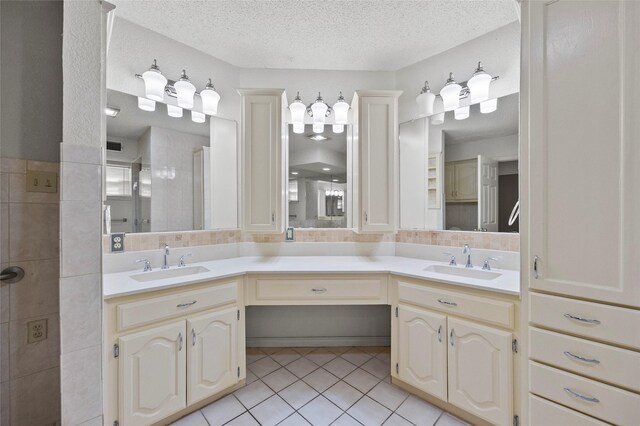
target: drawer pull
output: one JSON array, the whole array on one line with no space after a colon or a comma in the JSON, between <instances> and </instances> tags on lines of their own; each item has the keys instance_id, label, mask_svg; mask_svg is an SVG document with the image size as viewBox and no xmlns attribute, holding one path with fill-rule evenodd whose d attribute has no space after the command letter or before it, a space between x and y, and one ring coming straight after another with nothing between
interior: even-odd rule
<instances>
[{"instance_id":1,"label":"drawer pull","mask_svg":"<svg viewBox=\"0 0 640 426\"><path fill-rule=\"evenodd\" d=\"M196 329L192 328L192 346L195 346L196 344L196 335L195 330Z\"/></svg>"},{"instance_id":2,"label":"drawer pull","mask_svg":"<svg viewBox=\"0 0 640 426\"><path fill-rule=\"evenodd\" d=\"M601 401L600 400L594 397L592 397L586 396L576 392L569 388L564 388L564 391L570 395L574 397L588 402L594 403L598 403Z\"/></svg>"},{"instance_id":3,"label":"drawer pull","mask_svg":"<svg viewBox=\"0 0 640 426\"><path fill-rule=\"evenodd\" d=\"M325 288L313 288L312 291L313 292L318 294L327 292L327 289Z\"/></svg>"},{"instance_id":4,"label":"drawer pull","mask_svg":"<svg viewBox=\"0 0 640 426\"><path fill-rule=\"evenodd\" d=\"M179 351L181 351L183 346L183 340L182 333L180 332L178 337L179 343Z\"/></svg>"},{"instance_id":5,"label":"drawer pull","mask_svg":"<svg viewBox=\"0 0 640 426\"><path fill-rule=\"evenodd\" d=\"M563 314L566 318L589 324L598 325L601 323L599 320L593 319L589 319L572 315L567 313L568 314Z\"/></svg>"},{"instance_id":6,"label":"drawer pull","mask_svg":"<svg viewBox=\"0 0 640 426\"><path fill-rule=\"evenodd\" d=\"M454 344L454 329L451 329L450 334L450 344L453 348Z\"/></svg>"},{"instance_id":7,"label":"drawer pull","mask_svg":"<svg viewBox=\"0 0 640 426\"><path fill-rule=\"evenodd\" d=\"M456 307L458 306L457 303L448 301L447 300L439 299L438 298L438 302L445 305L450 306Z\"/></svg>"},{"instance_id":8,"label":"drawer pull","mask_svg":"<svg viewBox=\"0 0 640 426\"><path fill-rule=\"evenodd\" d=\"M438 341L441 342L442 342L442 337L441 335L442 327L441 325L438 329Z\"/></svg>"},{"instance_id":9,"label":"drawer pull","mask_svg":"<svg viewBox=\"0 0 640 426\"><path fill-rule=\"evenodd\" d=\"M177 307L178 308L182 308L191 306L197 303L197 302L195 299L194 301L183 303L178 304Z\"/></svg>"},{"instance_id":10,"label":"drawer pull","mask_svg":"<svg viewBox=\"0 0 640 426\"><path fill-rule=\"evenodd\" d=\"M594 364L600 364L600 361L596 359L591 358L587 358L577 355L574 354L568 351L564 351L564 354L569 357L583 362Z\"/></svg>"}]
</instances>

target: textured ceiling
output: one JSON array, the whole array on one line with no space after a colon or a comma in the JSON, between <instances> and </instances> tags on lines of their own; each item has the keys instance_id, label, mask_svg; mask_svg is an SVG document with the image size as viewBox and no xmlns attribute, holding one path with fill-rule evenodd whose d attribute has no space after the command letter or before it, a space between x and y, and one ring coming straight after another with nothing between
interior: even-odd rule
<instances>
[{"instance_id":1,"label":"textured ceiling","mask_svg":"<svg viewBox=\"0 0 640 426\"><path fill-rule=\"evenodd\" d=\"M265 68L394 71L439 53L517 20L515 0L439 0L405 1L369 0L302 1L298 0L254 1L114 0L116 15L157 32L237 66L251 68Z\"/></svg>"}]
</instances>

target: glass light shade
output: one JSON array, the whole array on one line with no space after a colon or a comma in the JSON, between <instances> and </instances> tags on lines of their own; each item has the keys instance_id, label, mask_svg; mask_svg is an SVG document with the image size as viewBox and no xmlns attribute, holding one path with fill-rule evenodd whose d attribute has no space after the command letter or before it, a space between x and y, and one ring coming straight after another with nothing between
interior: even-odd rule
<instances>
[{"instance_id":1,"label":"glass light shade","mask_svg":"<svg viewBox=\"0 0 640 426\"><path fill-rule=\"evenodd\" d=\"M433 125L442 125L444 122L445 118L445 114L446 113L442 112L432 116L430 122Z\"/></svg>"},{"instance_id":2,"label":"glass light shade","mask_svg":"<svg viewBox=\"0 0 640 426\"><path fill-rule=\"evenodd\" d=\"M327 105L323 102L316 102L311 105L314 124L320 123L324 126L326 115L328 109Z\"/></svg>"},{"instance_id":3,"label":"glass light shade","mask_svg":"<svg viewBox=\"0 0 640 426\"><path fill-rule=\"evenodd\" d=\"M497 98L488 100L485 101L480 103L480 109L481 113L491 113L497 110Z\"/></svg>"},{"instance_id":4,"label":"glass light shade","mask_svg":"<svg viewBox=\"0 0 640 426\"><path fill-rule=\"evenodd\" d=\"M168 80L162 74L158 67L155 58L150 68L142 74L145 86L145 97L152 100L158 101L162 101L164 97L165 89Z\"/></svg>"},{"instance_id":5,"label":"glass light shade","mask_svg":"<svg viewBox=\"0 0 640 426\"><path fill-rule=\"evenodd\" d=\"M300 134L304 133L304 124L293 123L293 132L296 134Z\"/></svg>"},{"instance_id":6,"label":"glass light shade","mask_svg":"<svg viewBox=\"0 0 640 426\"><path fill-rule=\"evenodd\" d=\"M444 110L449 111L457 109L459 106L460 98L461 86L455 82L452 72L446 84L441 91L440 94L443 100Z\"/></svg>"},{"instance_id":7,"label":"glass light shade","mask_svg":"<svg viewBox=\"0 0 640 426\"><path fill-rule=\"evenodd\" d=\"M470 113L470 107L468 106L458 107L454 112L454 116L456 120L463 120L469 117Z\"/></svg>"},{"instance_id":8,"label":"glass light shade","mask_svg":"<svg viewBox=\"0 0 640 426\"><path fill-rule=\"evenodd\" d=\"M475 103L483 101L488 99L489 95L489 89L492 78L489 74L483 72L476 74L469 80L467 84L470 91L470 99L471 103Z\"/></svg>"},{"instance_id":9,"label":"glass light shade","mask_svg":"<svg viewBox=\"0 0 640 426\"><path fill-rule=\"evenodd\" d=\"M172 105L167 105L167 112L170 117L177 118L181 118L183 115L183 109L179 107Z\"/></svg>"},{"instance_id":10,"label":"glass light shade","mask_svg":"<svg viewBox=\"0 0 640 426\"><path fill-rule=\"evenodd\" d=\"M202 108L204 113L210 115L217 115L219 100L220 102L220 95L215 91L210 79L205 88L200 93L201 98L202 102Z\"/></svg>"},{"instance_id":11,"label":"glass light shade","mask_svg":"<svg viewBox=\"0 0 640 426\"><path fill-rule=\"evenodd\" d=\"M185 69L183 70L181 79L174 83L174 87L176 91L177 97L177 102L180 107L189 109L193 108L194 104L194 97L196 89L194 85L190 81L186 75Z\"/></svg>"},{"instance_id":12,"label":"glass light shade","mask_svg":"<svg viewBox=\"0 0 640 426\"><path fill-rule=\"evenodd\" d=\"M342 124L334 124L332 127L333 133L339 134L344 132L344 125Z\"/></svg>"},{"instance_id":13,"label":"glass light shade","mask_svg":"<svg viewBox=\"0 0 640 426\"><path fill-rule=\"evenodd\" d=\"M206 115L203 113L191 110L191 118L193 122L198 123L205 123L206 119Z\"/></svg>"},{"instance_id":14,"label":"glass light shade","mask_svg":"<svg viewBox=\"0 0 640 426\"><path fill-rule=\"evenodd\" d=\"M348 103L344 99L341 93L338 100L333 106L333 110L335 115L334 118L335 124L342 125L348 123L348 112L350 107Z\"/></svg>"},{"instance_id":15,"label":"glass light shade","mask_svg":"<svg viewBox=\"0 0 640 426\"><path fill-rule=\"evenodd\" d=\"M138 105L139 109L146 111L155 111L156 101L152 100L142 97L138 97Z\"/></svg>"},{"instance_id":16,"label":"glass light shade","mask_svg":"<svg viewBox=\"0 0 640 426\"><path fill-rule=\"evenodd\" d=\"M313 132L316 133L323 133L324 131L324 123L315 123L314 121L313 126Z\"/></svg>"},{"instance_id":17,"label":"glass light shade","mask_svg":"<svg viewBox=\"0 0 640 426\"><path fill-rule=\"evenodd\" d=\"M291 114L291 120L295 130L296 125L300 126L300 125L304 126L304 115L306 111L306 106L300 101L295 101L289 105L289 107Z\"/></svg>"},{"instance_id":18,"label":"glass light shade","mask_svg":"<svg viewBox=\"0 0 640 426\"><path fill-rule=\"evenodd\" d=\"M421 116L433 114L434 108L434 104L436 97L434 93L428 92L419 94L416 98L416 102L418 103L419 113Z\"/></svg>"}]
</instances>

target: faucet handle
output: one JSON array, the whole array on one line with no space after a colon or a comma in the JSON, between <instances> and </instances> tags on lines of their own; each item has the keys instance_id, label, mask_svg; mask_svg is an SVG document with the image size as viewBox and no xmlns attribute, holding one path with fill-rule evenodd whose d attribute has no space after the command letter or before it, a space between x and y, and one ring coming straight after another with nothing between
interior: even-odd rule
<instances>
[{"instance_id":1,"label":"faucet handle","mask_svg":"<svg viewBox=\"0 0 640 426\"><path fill-rule=\"evenodd\" d=\"M145 262L144 263L144 268L143 272L153 271L149 260L144 258L142 258L135 261L135 263Z\"/></svg>"},{"instance_id":2,"label":"faucet handle","mask_svg":"<svg viewBox=\"0 0 640 426\"><path fill-rule=\"evenodd\" d=\"M191 252L188 253L184 254L180 257L178 264L178 267L182 267L186 266L186 264L184 259L187 257L193 256Z\"/></svg>"},{"instance_id":3,"label":"faucet handle","mask_svg":"<svg viewBox=\"0 0 640 426\"><path fill-rule=\"evenodd\" d=\"M491 271L490 261L498 261L499 259L495 257L487 257L484 261L482 269L483 270Z\"/></svg>"},{"instance_id":4,"label":"faucet handle","mask_svg":"<svg viewBox=\"0 0 640 426\"><path fill-rule=\"evenodd\" d=\"M463 254L470 254L471 252L471 246L470 248L469 244L464 244L463 249Z\"/></svg>"},{"instance_id":5,"label":"faucet handle","mask_svg":"<svg viewBox=\"0 0 640 426\"><path fill-rule=\"evenodd\" d=\"M443 254L450 256L451 256L449 263L450 266L457 266L457 264L455 256L452 252L443 252Z\"/></svg>"}]
</instances>

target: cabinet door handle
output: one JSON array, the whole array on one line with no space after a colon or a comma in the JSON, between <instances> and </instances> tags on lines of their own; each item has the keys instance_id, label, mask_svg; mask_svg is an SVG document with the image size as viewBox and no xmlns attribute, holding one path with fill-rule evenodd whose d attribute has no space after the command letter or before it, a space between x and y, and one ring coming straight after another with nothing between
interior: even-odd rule
<instances>
[{"instance_id":1,"label":"cabinet door handle","mask_svg":"<svg viewBox=\"0 0 640 426\"><path fill-rule=\"evenodd\" d=\"M600 402L598 398L583 395L577 392L576 392L569 388L565 387L564 390L565 392L574 397L588 402L594 403L598 403Z\"/></svg>"},{"instance_id":2,"label":"cabinet door handle","mask_svg":"<svg viewBox=\"0 0 640 426\"><path fill-rule=\"evenodd\" d=\"M534 278L537 279L539 278L538 265L539 258L536 254L534 257L533 264L533 270Z\"/></svg>"},{"instance_id":3,"label":"cabinet door handle","mask_svg":"<svg viewBox=\"0 0 640 426\"><path fill-rule=\"evenodd\" d=\"M602 323L599 320L595 319L591 319L575 316L567 313L563 315L568 319L574 320L585 323L594 325L598 325Z\"/></svg>"},{"instance_id":4,"label":"cabinet door handle","mask_svg":"<svg viewBox=\"0 0 640 426\"><path fill-rule=\"evenodd\" d=\"M441 337L442 326L439 326L438 331L438 341L441 342L442 342L442 335Z\"/></svg>"},{"instance_id":5,"label":"cabinet door handle","mask_svg":"<svg viewBox=\"0 0 640 426\"><path fill-rule=\"evenodd\" d=\"M569 357L583 362L594 364L600 364L600 361L596 359L592 358L588 358L577 355L574 354L569 351L564 351L564 354Z\"/></svg>"},{"instance_id":6,"label":"cabinet door handle","mask_svg":"<svg viewBox=\"0 0 640 426\"><path fill-rule=\"evenodd\" d=\"M275 214L276 213L272 212L271 219L271 223L274 224L275 224Z\"/></svg>"},{"instance_id":7,"label":"cabinet door handle","mask_svg":"<svg viewBox=\"0 0 640 426\"><path fill-rule=\"evenodd\" d=\"M328 292L326 288L312 288L312 292L316 293L317 294Z\"/></svg>"},{"instance_id":8,"label":"cabinet door handle","mask_svg":"<svg viewBox=\"0 0 640 426\"><path fill-rule=\"evenodd\" d=\"M445 305L455 307L457 307L457 303L455 302L451 302L446 300L440 299L438 299L438 302Z\"/></svg>"},{"instance_id":9,"label":"cabinet door handle","mask_svg":"<svg viewBox=\"0 0 640 426\"><path fill-rule=\"evenodd\" d=\"M450 337L450 344L453 348L454 344L454 329L451 329L449 339Z\"/></svg>"},{"instance_id":10,"label":"cabinet door handle","mask_svg":"<svg viewBox=\"0 0 640 426\"><path fill-rule=\"evenodd\" d=\"M196 335L195 330L196 329L192 328L192 346L195 346L196 344Z\"/></svg>"},{"instance_id":11,"label":"cabinet door handle","mask_svg":"<svg viewBox=\"0 0 640 426\"><path fill-rule=\"evenodd\" d=\"M368 214L366 210L364 213L364 218L365 224L368 224Z\"/></svg>"},{"instance_id":12,"label":"cabinet door handle","mask_svg":"<svg viewBox=\"0 0 640 426\"><path fill-rule=\"evenodd\" d=\"M179 345L179 351L181 351L183 346L183 337L181 332L180 332L178 337Z\"/></svg>"},{"instance_id":13,"label":"cabinet door handle","mask_svg":"<svg viewBox=\"0 0 640 426\"><path fill-rule=\"evenodd\" d=\"M194 300L194 301L183 303L178 304L177 307L178 308L182 308L191 306L197 303L197 300Z\"/></svg>"}]
</instances>

